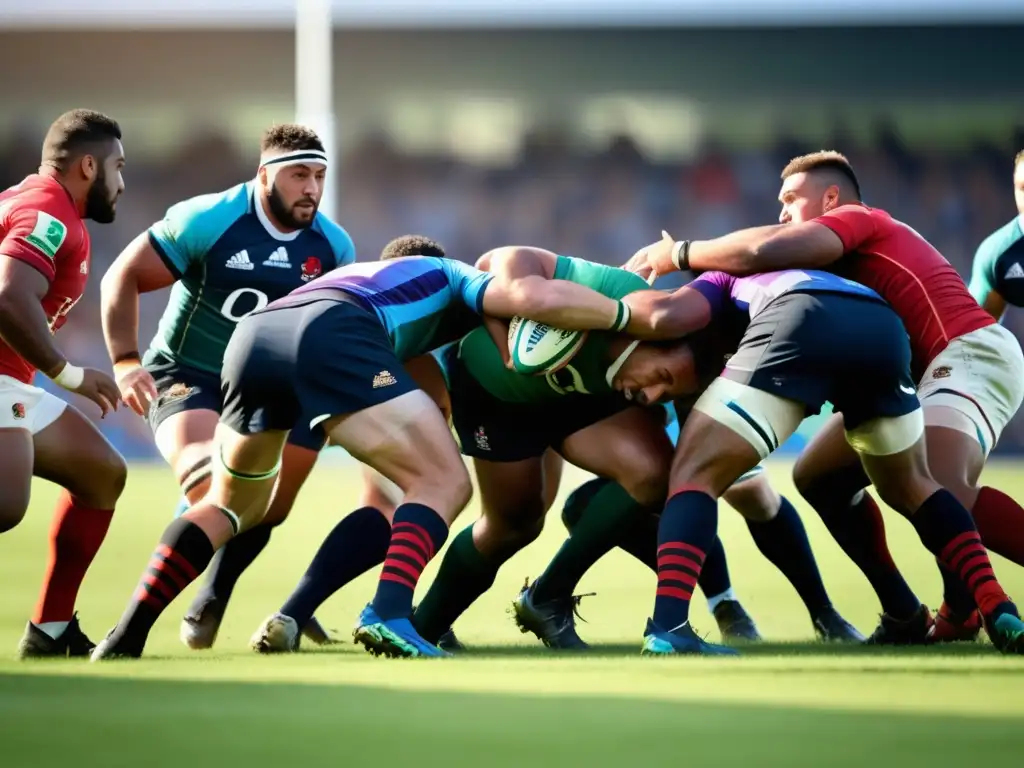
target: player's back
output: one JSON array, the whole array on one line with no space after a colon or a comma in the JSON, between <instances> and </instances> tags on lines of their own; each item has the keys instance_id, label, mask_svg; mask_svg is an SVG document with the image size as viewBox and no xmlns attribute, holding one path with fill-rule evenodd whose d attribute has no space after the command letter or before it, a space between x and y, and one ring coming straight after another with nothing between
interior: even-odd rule
<instances>
[{"instance_id":1,"label":"player's back","mask_svg":"<svg viewBox=\"0 0 1024 768\"><path fill-rule=\"evenodd\" d=\"M335 270L296 290L280 304L293 303L312 293L340 291L377 316L389 336L399 359L406 360L429 351L458 338L480 324L484 291L492 276L460 262L445 258L422 256L411 256L383 261L352 264Z\"/></svg>"},{"instance_id":2,"label":"player's back","mask_svg":"<svg viewBox=\"0 0 1024 768\"><path fill-rule=\"evenodd\" d=\"M912 367L915 378L919 378L932 360L954 339L991 324L993 320L971 296L961 276L927 240L907 224L892 218L887 212L861 205L846 205L815 219L837 233L849 253L838 262L832 271L874 289L889 303L900 317L910 337L913 357Z\"/></svg>"},{"instance_id":3,"label":"player's back","mask_svg":"<svg viewBox=\"0 0 1024 768\"><path fill-rule=\"evenodd\" d=\"M64 324L67 315L81 297L88 279L90 242L88 232L69 193L55 178L33 173L19 184L0 193L0 254L26 262L43 274L49 282L49 287L41 302L52 334ZM0 373L29 384L34 374L34 368L0 339Z\"/></svg>"},{"instance_id":4,"label":"player's back","mask_svg":"<svg viewBox=\"0 0 1024 768\"><path fill-rule=\"evenodd\" d=\"M250 313L264 307L325 272L354 259L354 246L345 231L318 213L310 227L285 233L277 229L267 216L257 196L254 182L250 181L220 193L198 196L172 206L163 220L149 229L149 241L177 280L150 350L201 371L219 372L225 347L238 322Z\"/></svg>"}]
</instances>

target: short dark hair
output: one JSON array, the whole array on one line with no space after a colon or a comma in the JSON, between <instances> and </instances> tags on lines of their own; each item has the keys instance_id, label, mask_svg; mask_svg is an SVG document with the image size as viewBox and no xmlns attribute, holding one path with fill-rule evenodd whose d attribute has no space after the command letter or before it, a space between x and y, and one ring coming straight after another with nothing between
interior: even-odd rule
<instances>
[{"instance_id":1,"label":"short dark hair","mask_svg":"<svg viewBox=\"0 0 1024 768\"><path fill-rule=\"evenodd\" d=\"M434 240L422 235L404 235L389 242L382 250L379 260L388 260L396 258L411 256L429 256L445 258L446 252L442 245Z\"/></svg>"},{"instance_id":2,"label":"short dark hair","mask_svg":"<svg viewBox=\"0 0 1024 768\"><path fill-rule=\"evenodd\" d=\"M861 191L859 182L850 162L846 156L836 150L823 150L794 158L786 165L781 174L782 180L798 173L829 172L841 177L851 185L857 200L861 200Z\"/></svg>"},{"instance_id":3,"label":"short dark hair","mask_svg":"<svg viewBox=\"0 0 1024 768\"><path fill-rule=\"evenodd\" d=\"M1013 164L1014 171L1024 160L1024 150L1020 150L1016 155L1014 159L1014 166Z\"/></svg>"},{"instance_id":4,"label":"short dark hair","mask_svg":"<svg viewBox=\"0 0 1024 768\"><path fill-rule=\"evenodd\" d=\"M321 152L325 151L323 143L315 131L305 126L291 123L287 124L273 125L264 132L261 142L261 153L273 149L289 152L304 150L316 150Z\"/></svg>"},{"instance_id":5,"label":"short dark hair","mask_svg":"<svg viewBox=\"0 0 1024 768\"><path fill-rule=\"evenodd\" d=\"M41 164L57 169L61 173L67 172L71 161L83 155L98 151L103 143L109 144L122 138L121 128L115 120L102 113L85 109L77 109L66 112L56 119L49 128L43 141Z\"/></svg>"}]
</instances>

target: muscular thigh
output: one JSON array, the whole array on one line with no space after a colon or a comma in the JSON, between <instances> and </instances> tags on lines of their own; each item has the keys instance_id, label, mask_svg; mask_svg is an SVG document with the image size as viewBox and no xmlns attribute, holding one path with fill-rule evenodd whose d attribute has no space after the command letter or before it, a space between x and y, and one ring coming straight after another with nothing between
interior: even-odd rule
<instances>
[{"instance_id":1,"label":"muscular thigh","mask_svg":"<svg viewBox=\"0 0 1024 768\"><path fill-rule=\"evenodd\" d=\"M545 480L544 461L540 456L513 462L493 462L474 458L474 466L480 495L481 513L484 518L511 524L533 522L543 517L546 511L545 500Z\"/></svg>"},{"instance_id":2,"label":"muscular thigh","mask_svg":"<svg viewBox=\"0 0 1024 768\"><path fill-rule=\"evenodd\" d=\"M113 508L123 489L126 476L126 466L123 458L93 423L76 409L68 406L54 422L34 436L34 463L36 475L62 486L84 502L105 509Z\"/></svg>"}]
</instances>

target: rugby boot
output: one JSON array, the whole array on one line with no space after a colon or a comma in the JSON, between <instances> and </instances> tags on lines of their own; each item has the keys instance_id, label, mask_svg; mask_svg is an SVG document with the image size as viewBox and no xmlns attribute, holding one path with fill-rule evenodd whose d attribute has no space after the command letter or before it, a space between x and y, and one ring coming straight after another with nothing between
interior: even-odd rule
<instances>
[{"instance_id":1,"label":"rugby boot","mask_svg":"<svg viewBox=\"0 0 1024 768\"><path fill-rule=\"evenodd\" d=\"M420 636L408 618L383 620L376 614L371 605L367 605L360 615L358 623L353 633L354 642L362 644L367 651L377 656L415 658L448 657L450 654L433 645Z\"/></svg>"},{"instance_id":2,"label":"rugby boot","mask_svg":"<svg viewBox=\"0 0 1024 768\"><path fill-rule=\"evenodd\" d=\"M871 636L864 641L866 645L882 645L893 646L922 645L928 643L928 634L934 622L930 612L926 606L922 605L910 618L900 621L884 613L880 615L880 623Z\"/></svg>"},{"instance_id":3,"label":"rugby boot","mask_svg":"<svg viewBox=\"0 0 1024 768\"><path fill-rule=\"evenodd\" d=\"M528 581L512 604L511 608L516 624L523 633L532 633L548 647L557 650L586 650L590 647L576 634L575 619L583 620L578 611L579 604L584 597L593 596L593 593L546 601L541 603L535 602L533 598L536 582L530 585Z\"/></svg>"},{"instance_id":4,"label":"rugby boot","mask_svg":"<svg viewBox=\"0 0 1024 768\"><path fill-rule=\"evenodd\" d=\"M724 600L715 606L712 613L718 625L723 641L736 640L751 642L757 642L762 640L754 621L739 602L734 600Z\"/></svg>"},{"instance_id":5,"label":"rugby boot","mask_svg":"<svg viewBox=\"0 0 1024 768\"><path fill-rule=\"evenodd\" d=\"M265 654L298 652L301 636L298 625L294 619L281 613L275 613L266 619L259 627L250 640L250 647L256 652Z\"/></svg>"},{"instance_id":6,"label":"rugby boot","mask_svg":"<svg viewBox=\"0 0 1024 768\"><path fill-rule=\"evenodd\" d=\"M449 628L446 632L442 634L438 641L437 645L440 649L449 653L458 653L466 650L466 646L459 640L455 634L453 629Z\"/></svg>"},{"instance_id":7,"label":"rugby boot","mask_svg":"<svg viewBox=\"0 0 1024 768\"><path fill-rule=\"evenodd\" d=\"M813 624L816 634L821 641L826 642L862 643L866 638L851 624L842 617L831 605L830 605L817 613L812 619Z\"/></svg>"},{"instance_id":8,"label":"rugby boot","mask_svg":"<svg viewBox=\"0 0 1024 768\"><path fill-rule=\"evenodd\" d=\"M1009 655L1024 655L1024 623L1018 615L1015 607L1010 603L1004 603L998 607L994 613L985 618L984 625L987 633L993 644L1001 653Z\"/></svg>"},{"instance_id":9,"label":"rugby boot","mask_svg":"<svg viewBox=\"0 0 1024 768\"><path fill-rule=\"evenodd\" d=\"M127 636L117 637L118 628L116 625L95 648L89 658L92 662L122 659L136 659L141 657L143 652L143 644L130 640Z\"/></svg>"},{"instance_id":10,"label":"rugby boot","mask_svg":"<svg viewBox=\"0 0 1024 768\"><path fill-rule=\"evenodd\" d=\"M27 624L25 632L18 644L18 659L54 657L88 657L96 646L82 631L76 612L59 638L53 639L31 622Z\"/></svg>"},{"instance_id":11,"label":"rugby boot","mask_svg":"<svg viewBox=\"0 0 1024 768\"><path fill-rule=\"evenodd\" d=\"M661 628L651 619L647 620L641 654L647 656L690 655L728 656L738 656L740 652L726 646L709 643L699 637L688 622L670 631Z\"/></svg>"},{"instance_id":12,"label":"rugby boot","mask_svg":"<svg viewBox=\"0 0 1024 768\"><path fill-rule=\"evenodd\" d=\"M928 640L932 643L965 642L972 642L977 640L982 628L982 622L979 612L975 609L965 616L958 615L951 610L948 605L944 602L936 614L934 623L928 634Z\"/></svg>"},{"instance_id":13,"label":"rugby boot","mask_svg":"<svg viewBox=\"0 0 1024 768\"><path fill-rule=\"evenodd\" d=\"M180 639L189 648L195 650L204 650L212 648L215 643L227 606L225 601L215 597L211 597L199 606L198 610L185 616L180 626ZM324 645L336 643L315 617L312 617L303 629L302 634L317 645Z\"/></svg>"}]
</instances>

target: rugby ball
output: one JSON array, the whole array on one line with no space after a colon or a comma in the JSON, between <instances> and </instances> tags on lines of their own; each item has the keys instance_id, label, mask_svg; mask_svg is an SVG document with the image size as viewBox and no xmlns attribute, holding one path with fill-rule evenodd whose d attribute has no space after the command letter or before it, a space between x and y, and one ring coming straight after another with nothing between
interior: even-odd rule
<instances>
[{"instance_id":1,"label":"rugby ball","mask_svg":"<svg viewBox=\"0 0 1024 768\"><path fill-rule=\"evenodd\" d=\"M516 316L510 321L508 343L512 363L515 370L520 373L532 375L542 375L556 372L567 364L585 343L588 335L588 331L570 331L558 329L542 323Z\"/></svg>"}]
</instances>

